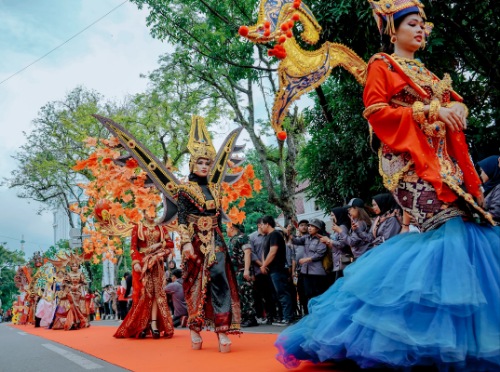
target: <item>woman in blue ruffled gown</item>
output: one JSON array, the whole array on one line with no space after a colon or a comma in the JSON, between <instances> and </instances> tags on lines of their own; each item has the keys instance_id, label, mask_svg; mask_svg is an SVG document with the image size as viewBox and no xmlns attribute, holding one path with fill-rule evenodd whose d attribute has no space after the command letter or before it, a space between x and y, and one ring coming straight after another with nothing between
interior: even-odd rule
<instances>
[{"instance_id":1,"label":"woman in blue ruffled gown","mask_svg":"<svg viewBox=\"0 0 500 372\"><path fill-rule=\"evenodd\" d=\"M370 60L364 96L365 116L382 144L379 152L381 172L385 183L405 212L405 225L412 217L423 233L402 233L369 251L344 270L344 275L328 291L310 301L308 316L282 332L275 344L279 351L277 358L288 367L295 367L303 360L314 362L352 360L363 368L411 369L416 366L424 366L442 371L500 371L500 227L494 227L492 217L480 208L482 197L479 178L469 157L463 131L466 125L467 110L451 87L448 76L441 80L427 70L423 64L413 58L413 54L425 39L422 3L400 0L397 7L380 7L378 2L370 1L375 13L389 25L388 32L395 54L379 53Z\"/></svg>"}]
</instances>

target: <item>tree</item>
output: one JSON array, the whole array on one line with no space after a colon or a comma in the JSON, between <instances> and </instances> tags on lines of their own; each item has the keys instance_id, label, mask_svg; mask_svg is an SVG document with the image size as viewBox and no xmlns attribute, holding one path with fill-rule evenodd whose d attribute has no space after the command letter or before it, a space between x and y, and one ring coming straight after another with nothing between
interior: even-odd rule
<instances>
[{"instance_id":1,"label":"tree","mask_svg":"<svg viewBox=\"0 0 500 372\"><path fill-rule=\"evenodd\" d=\"M25 134L26 142L14 157L19 163L18 168L11 172L11 178L4 178L2 183L18 190L18 197L32 199L42 203L41 210L62 207L67 213L70 226L75 227L68 207L75 201L82 202L82 194L76 185L82 178L76 173L71 171L71 167L75 164L76 159L84 157L89 153L82 142L89 134L100 135L103 130L90 115L98 111L102 98L98 93L79 87L68 94L63 101L50 102L41 108L39 115L33 122L35 127L31 133Z\"/></svg>"},{"instance_id":2,"label":"tree","mask_svg":"<svg viewBox=\"0 0 500 372\"><path fill-rule=\"evenodd\" d=\"M246 218L244 224L246 232L251 232L257 230L257 219L265 215L269 215L276 217L280 214L280 210L273 204L269 202L268 188L262 188L259 192L254 194L254 197L248 200L242 209L246 214ZM245 152L246 159L246 163L252 165L254 170L256 179L263 180L263 169L258 155L254 149ZM278 176L279 178L279 172L275 164L270 164L270 168L273 182L279 187ZM255 179L254 181L254 188L255 186Z\"/></svg>"},{"instance_id":3,"label":"tree","mask_svg":"<svg viewBox=\"0 0 500 372\"><path fill-rule=\"evenodd\" d=\"M18 265L22 265L25 261L23 253L18 251L11 251L7 249L3 243L0 243L0 297L2 308L7 309L12 307L13 297L18 291L18 290L14 282L14 277L16 273L15 268Z\"/></svg>"},{"instance_id":4,"label":"tree","mask_svg":"<svg viewBox=\"0 0 500 372\"><path fill-rule=\"evenodd\" d=\"M257 1L234 2L181 0L170 1L167 6L162 0L133 0L140 8L147 4L150 12L147 21L153 36L161 40L167 40L175 45L176 49L171 57L160 59L161 71L179 68L197 79L207 92L224 101L235 122L244 127L248 133L258 155L263 171L263 179L268 191L268 200L281 209L288 219L295 215L293 195L297 185L295 166L297 154L305 128L296 111L287 123L289 134L285 143L276 140L269 130L271 99L277 91L273 65L275 60L267 56L267 46L256 45L240 42L237 33L239 25L252 22L257 6ZM275 163L279 172L279 189L273 181L269 163ZM265 118L259 120L258 114Z\"/></svg>"}]
</instances>

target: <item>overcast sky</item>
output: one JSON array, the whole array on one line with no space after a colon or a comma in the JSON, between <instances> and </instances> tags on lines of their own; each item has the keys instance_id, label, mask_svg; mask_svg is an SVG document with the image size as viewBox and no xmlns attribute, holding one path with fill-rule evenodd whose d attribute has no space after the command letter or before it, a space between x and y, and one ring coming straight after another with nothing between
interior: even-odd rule
<instances>
[{"instance_id":1,"label":"overcast sky","mask_svg":"<svg viewBox=\"0 0 500 372\"><path fill-rule=\"evenodd\" d=\"M124 0L0 0L0 82L30 64L90 25L115 7L119 8L47 56L8 80L0 84L0 177L8 176L17 165L12 156L25 141L24 133L32 130L32 120L36 118L41 107L49 102L64 99L67 93L80 85L97 91L109 99L118 101L127 95L145 91L147 81L138 77L142 73L146 73L157 68L157 58L168 50L168 46L151 37L145 24L146 12L138 10L136 6L128 2L120 6ZM36 214L39 206L36 202L16 197L16 191L0 186L0 242L6 242L9 249L20 249L20 240L24 235L26 256L30 258L34 251L47 249L53 242L52 213Z\"/></svg>"}]
</instances>

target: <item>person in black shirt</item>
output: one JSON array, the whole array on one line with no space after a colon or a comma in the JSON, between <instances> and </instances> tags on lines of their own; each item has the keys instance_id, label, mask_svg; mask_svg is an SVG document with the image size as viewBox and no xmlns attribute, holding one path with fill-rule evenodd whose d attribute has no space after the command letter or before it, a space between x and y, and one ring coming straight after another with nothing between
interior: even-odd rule
<instances>
[{"instance_id":1,"label":"person in black shirt","mask_svg":"<svg viewBox=\"0 0 500 372\"><path fill-rule=\"evenodd\" d=\"M264 261L260 269L263 274L269 274L276 292L279 301L282 307L283 313L283 322L278 325L288 325L293 323L293 310L292 301L290 293L287 289L288 284L288 270L286 267L286 245L284 237L280 232L275 230L275 222L273 217L269 216L264 216L260 225L262 233L266 235L266 240L264 244Z\"/></svg>"}]
</instances>

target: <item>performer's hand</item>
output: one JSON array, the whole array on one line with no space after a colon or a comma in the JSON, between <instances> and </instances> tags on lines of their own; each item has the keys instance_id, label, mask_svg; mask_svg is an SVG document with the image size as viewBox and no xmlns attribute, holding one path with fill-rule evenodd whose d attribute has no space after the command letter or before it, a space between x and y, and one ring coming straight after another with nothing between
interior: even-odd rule
<instances>
[{"instance_id":1,"label":"performer's hand","mask_svg":"<svg viewBox=\"0 0 500 372\"><path fill-rule=\"evenodd\" d=\"M186 256L187 259L194 259L195 257L193 245L191 243L187 243L183 246L182 255Z\"/></svg>"},{"instance_id":2,"label":"performer's hand","mask_svg":"<svg viewBox=\"0 0 500 372\"><path fill-rule=\"evenodd\" d=\"M441 107L439 110L439 120L445 123L448 127L454 131L458 132L467 128L466 123L465 114L465 110L464 112L460 111L465 109L460 105L455 105L449 108L445 107Z\"/></svg>"},{"instance_id":3,"label":"performer's hand","mask_svg":"<svg viewBox=\"0 0 500 372\"><path fill-rule=\"evenodd\" d=\"M157 243L153 244L147 248L150 249L148 250L153 251L161 247L162 247L162 242Z\"/></svg>"},{"instance_id":4,"label":"performer's hand","mask_svg":"<svg viewBox=\"0 0 500 372\"><path fill-rule=\"evenodd\" d=\"M135 263L133 269L135 270L133 271L140 272L141 272L141 267L139 263Z\"/></svg>"},{"instance_id":5,"label":"performer's hand","mask_svg":"<svg viewBox=\"0 0 500 372\"><path fill-rule=\"evenodd\" d=\"M251 280L250 271L251 270L245 269L244 272L243 276L245 280L249 281Z\"/></svg>"}]
</instances>

